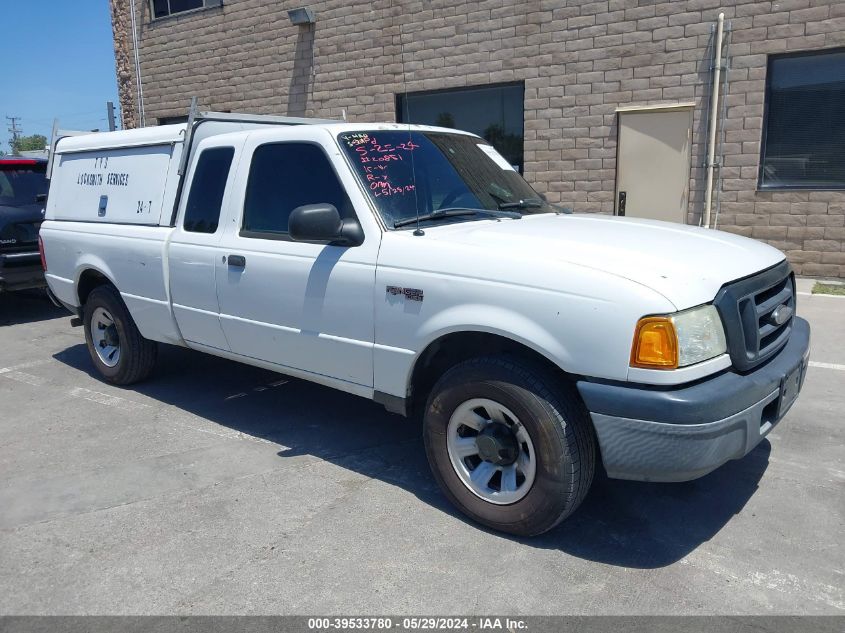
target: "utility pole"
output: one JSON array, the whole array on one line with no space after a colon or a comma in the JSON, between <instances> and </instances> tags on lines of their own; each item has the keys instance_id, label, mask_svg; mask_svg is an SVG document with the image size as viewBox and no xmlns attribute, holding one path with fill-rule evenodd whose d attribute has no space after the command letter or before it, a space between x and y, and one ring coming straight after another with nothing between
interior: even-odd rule
<instances>
[{"instance_id":1,"label":"utility pole","mask_svg":"<svg viewBox=\"0 0 845 633\"><path fill-rule=\"evenodd\" d=\"M108 127L109 131L116 131L115 118L115 107L113 101L108 101L106 105L107 109Z\"/></svg>"},{"instance_id":2,"label":"utility pole","mask_svg":"<svg viewBox=\"0 0 845 633\"><path fill-rule=\"evenodd\" d=\"M6 116L6 118L9 123L7 129L11 134L10 138L9 143L12 153L15 153L15 148L19 139L21 135L22 130L18 127L17 123L20 119L20 117L12 117Z\"/></svg>"}]
</instances>

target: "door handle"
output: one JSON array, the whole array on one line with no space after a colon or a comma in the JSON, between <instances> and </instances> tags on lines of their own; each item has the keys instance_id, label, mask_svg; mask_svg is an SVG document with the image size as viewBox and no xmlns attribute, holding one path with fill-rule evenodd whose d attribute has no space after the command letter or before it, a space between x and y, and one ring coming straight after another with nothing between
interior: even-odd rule
<instances>
[{"instance_id":1,"label":"door handle","mask_svg":"<svg viewBox=\"0 0 845 633\"><path fill-rule=\"evenodd\" d=\"M245 267L245 257L240 255L229 255L227 259L228 265L231 267L238 267L242 268Z\"/></svg>"},{"instance_id":2,"label":"door handle","mask_svg":"<svg viewBox=\"0 0 845 633\"><path fill-rule=\"evenodd\" d=\"M618 195L617 216L625 216L626 202L627 195L625 191L620 191Z\"/></svg>"}]
</instances>

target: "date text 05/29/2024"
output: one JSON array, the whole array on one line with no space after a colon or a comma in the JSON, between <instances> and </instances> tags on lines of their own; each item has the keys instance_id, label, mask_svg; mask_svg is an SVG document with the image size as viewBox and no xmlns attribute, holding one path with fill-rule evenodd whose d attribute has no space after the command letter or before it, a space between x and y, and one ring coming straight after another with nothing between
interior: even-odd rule
<instances>
[{"instance_id":1,"label":"date text 05/29/2024","mask_svg":"<svg viewBox=\"0 0 845 633\"><path fill-rule=\"evenodd\" d=\"M525 630L528 624L523 619L503 617L404 617L400 620L387 617L317 617L308 619L308 629L315 631L346 630L453 630L508 631Z\"/></svg>"}]
</instances>

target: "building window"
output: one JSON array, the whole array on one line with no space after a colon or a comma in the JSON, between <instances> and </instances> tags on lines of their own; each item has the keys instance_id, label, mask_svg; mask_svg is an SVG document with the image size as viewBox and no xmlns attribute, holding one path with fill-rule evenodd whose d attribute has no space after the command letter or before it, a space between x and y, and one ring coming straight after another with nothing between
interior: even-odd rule
<instances>
[{"instance_id":1,"label":"building window","mask_svg":"<svg viewBox=\"0 0 845 633\"><path fill-rule=\"evenodd\" d=\"M210 7L222 6L222 0L151 0L154 18L160 18L184 12Z\"/></svg>"},{"instance_id":2,"label":"building window","mask_svg":"<svg viewBox=\"0 0 845 633\"><path fill-rule=\"evenodd\" d=\"M468 131L483 137L491 144L522 174L523 170L524 109L523 105L524 83L514 83L403 94L397 95L397 122L440 126Z\"/></svg>"},{"instance_id":3,"label":"building window","mask_svg":"<svg viewBox=\"0 0 845 633\"><path fill-rule=\"evenodd\" d=\"M314 204L330 204L336 207L343 219L354 217L352 205L327 156L319 146L310 143L291 142L260 145L253 154L245 197L241 236L264 239L287 239L289 215L299 206Z\"/></svg>"},{"instance_id":4,"label":"building window","mask_svg":"<svg viewBox=\"0 0 845 633\"><path fill-rule=\"evenodd\" d=\"M158 118L158 125L162 125L181 124L187 123L188 119L188 115L183 115L179 116L162 117Z\"/></svg>"},{"instance_id":5,"label":"building window","mask_svg":"<svg viewBox=\"0 0 845 633\"><path fill-rule=\"evenodd\" d=\"M809 53L771 56L768 65L763 136L759 182L760 189L845 189L845 154L842 150L845 145L845 48Z\"/></svg>"},{"instance_id":6,"label":"building window","mask_svg":"<svg viewBox=\"0 0 845 633\"><path fill-rule=\"evenodd\" d=\"M235 149L229 147L205 149L199 156L186 206L184 222L184 231L214 234L218 227L224 193Z\"/></svg>"}]
</instances>

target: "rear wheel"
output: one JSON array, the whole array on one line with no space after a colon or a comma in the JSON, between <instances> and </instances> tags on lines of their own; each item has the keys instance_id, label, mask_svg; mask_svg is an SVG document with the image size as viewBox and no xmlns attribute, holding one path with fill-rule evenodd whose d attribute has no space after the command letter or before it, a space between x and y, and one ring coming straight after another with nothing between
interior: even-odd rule
<instances>
[{"instance_id":1,"label":"rear wheel","mask_svg":"<svg viewBox=\"0 0 845 633\"><path fill-rule=\"evenodd\" d=\"M85 304L83 318L86 341L91 358L101 375L109 382L120 385L132 384L148 377L154 367L157 355L156 343L143 338L116 289L109 285L103 285L92 290Z\"/></svg>"},{"instance_id":2,"label":"rear wheel","mask_svg":"<svg viewBox=\"0 0 845 633\"><path fill-rule=\"evenodd\" d=\"M587 493L594 475L596 451L595 440L588 414L573 389L539 366L511 357L497 356L470 360L453 367L436 384L427 403L424 424L426 450L434 475L444 492L459 509L473 519L495 529L518 535L536 535L552 528L574 512Z\"/></svg>"}]
</instances>

